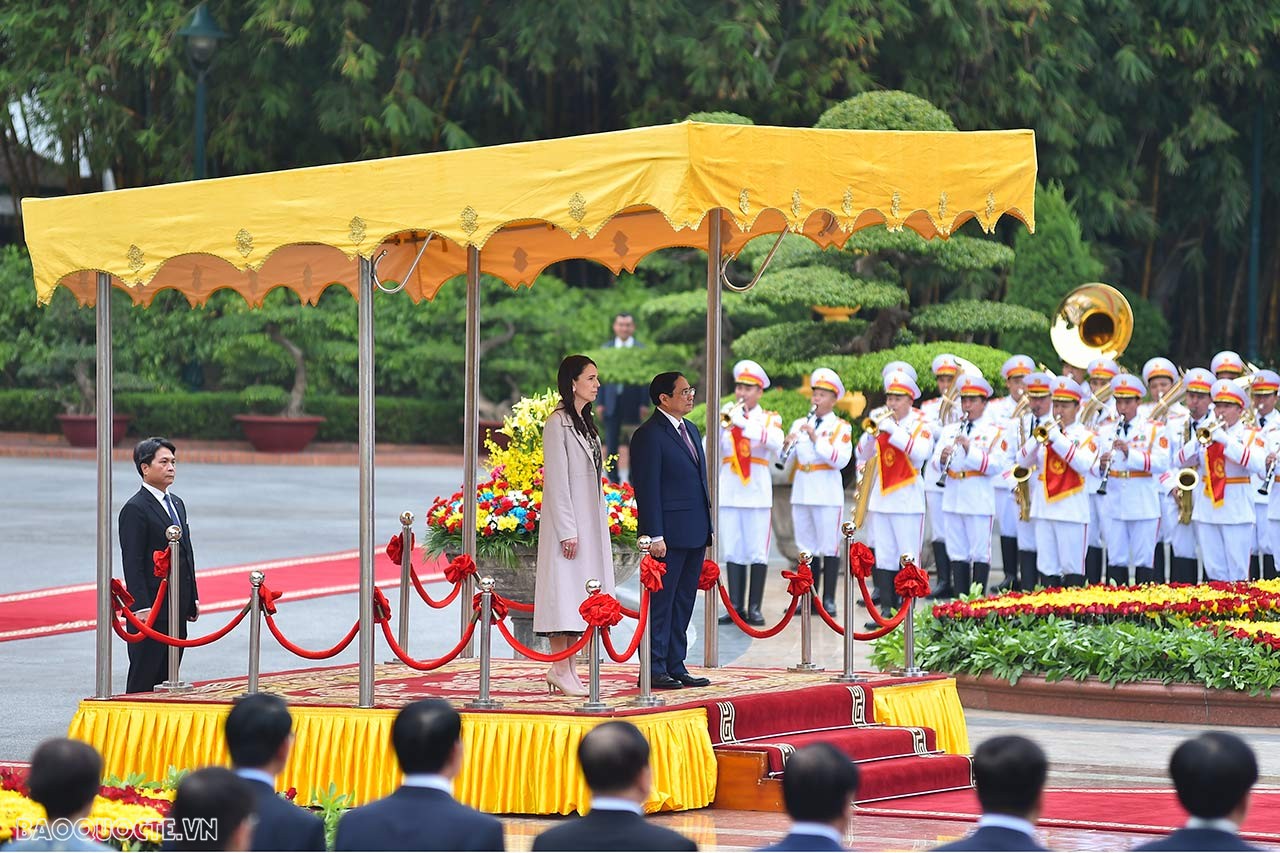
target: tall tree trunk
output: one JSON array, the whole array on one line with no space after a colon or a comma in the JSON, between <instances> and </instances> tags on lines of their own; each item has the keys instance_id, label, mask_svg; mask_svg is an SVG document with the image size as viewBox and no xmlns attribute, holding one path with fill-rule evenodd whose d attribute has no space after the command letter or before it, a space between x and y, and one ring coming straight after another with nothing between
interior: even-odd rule
<instances>
[{"instance_id":1,"label":"tall tree trunk","mask_svg":"<svg viewBox=\"0 0 1280 853\"><path fill-rule=\"evenodd\" d=\"M301 417L304 413L304 402L307 385L307 376L304 353L300 347L283 335L276 324L270 324L266 329L268 336L288 353L295 365L295 378L286 407L281 414L286 417Z\"/></svg>"},{"instance_id":2,"label":"tall tree trunk","mask_svg":"<svg viewBox=\"0 0 1280 853\"><path fill-rule=\"evenodd\" d=\"M1155 244L1159 231L1158 226L1154 234L1148 241L1145 253L1143 273L1141 287L1141 295L1145 298L1149 298L1150 292L1152 261ZM1153 223L1159 224L1158 216L1160 179L1160 158L1157 152L1152 175L1151 203Z\"/></svg>"}]
</instances>

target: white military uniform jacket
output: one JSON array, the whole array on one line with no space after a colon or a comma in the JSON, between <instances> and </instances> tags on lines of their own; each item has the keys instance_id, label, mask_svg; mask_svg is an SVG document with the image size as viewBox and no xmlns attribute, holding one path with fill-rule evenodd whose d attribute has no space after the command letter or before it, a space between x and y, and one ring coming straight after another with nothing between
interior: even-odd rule
<instances>
[{"instance_id":1,"label":"white military uniform jacket","mask_svg":"<svg viewBox=\"0 0 1280 853\"><path fill-rule=\"evenodd\" d=\"M795 470L791 500L793 504L843 507L844 493L841 471L849 462L853 454L852 426L834 413L829 413L814 424L816 442L800 429L809 419L799 418L792 424L790 433L798 435L792 456Z\"/></svg>"},{"instance_id":2,"label":"white military uniform jacket","mask_svg":"<svg viewBox=\"0 0 1280 853\"><path fill-rule=\"evenodd\" d=\"M1009 445L1005 435L1005 423L987 416L984 411L984 416L968 424L962 422L944 427L935 444L926 478L936 483L942 471L941 454L946 447L954 447L943 492L943 510L950 513L993 516L995 512L995 498L993 486L1010 467ZM955 440L962 434L968 437L970 444L967 452Z\"/></svg>"},{"instance_id":3,"label":"white military uniform jacket","mask_svg":"<svg viewBox=\"0 0 1280 853\"><path fill-rule=\"evenodd\" d=\"M944 424L941 417L941 396L920 402L918 409L921 415L931 426L935 438L943 426L959 422L963 414L958 396L949 412ZM937 492L942 490L936 485L936 478L931 479L925 476L924 483L924 490L931 492Z\"/></svg>"},{"instance_id":4,"label":"white military uniform jacket","mask_svg":"<svg viewBox=\"0 0 1280 853\"><path fill-rule=\"evenodd\" d=\"M933 449L935 427L924 419L919 411L912 409L901 422L895 422L890 418L883 422L887 430L889 444L898 451L906 454L913 467L918 471L925 465ZM924 493L924 479L917 475L909 484L902 485L885 495L884 486L877 470L876 482L868 504L868 511L887 513L925 513ZM869 433L864 433L857 444L856 456L860 465L869 464L876 457L877 439ZM867 476L868 471L864 469L863 476Z\"/></svg>"},{"instance_id":5,"label":"white military uniform jacket","mask_svg":"<svg viewBox=\"0 0 1280 853\"><path fill-rule=\"evenodd\" d=\"M985 410L984 416L1001 425L1004 432L1003 439L1007 446L1007 464L1002 472L990 479L992 487L997 489L1010 490L1013 485L1011 473L1012 461L1018 439L1018 421L1012 416L1017 404L1010 394L991 401ZM1024 411L1023 419L1025 424L1026 416Z\"/></svg>"},{"instance_id":6,"label":"white military uniform jacket","mask_svg":"<svg viewBox=\"0 0 1280 853\"><path fill-rule=\"evenodd\" d=\"M1280 410L1274 410L1265 416L1260 416L1257 429L1265 445L1270 448L1273 438L1280 429ZM1262 486L1265 476L1265 462L1263 474L1255 476L1252 484L1254 488L1252 495L1255 504L1269 504L1270 500L1269 495L1259 494L1257 490Z\"/></svg>"},{"instance_id":7,"label":"white military uniform jacket","mask_svg":"<svg viewBox=\"0 0 1280 853\"><path fill-rule=\"evenodd\" d=\"M1160 476L1160 485L1165 493L1172 494L1175 488L1177 473L1182 466L1177 462L1177 453L1189 438L1187 427L1190 422L1190 412L1179 404L1169 408L1166 421L1159 428L1169 444L1170 454L1169 464L1166 469ZM1142 407L1150 404L1140 404L1139 417L1146 417Z\"/></svg>"},{"instance_id":8,"label":"white military uniform jacket","mask_svg":"<svg viewBox=\"0 0 1280 853\"><path fill-rule=\"evenodd\" d=\"M1098 435L1099 458L1117 440L1128 442L1128 456L1113 454L1107 492L1104 503L1108 515L1116 520L1129 521L1160 519L1162 514L1160 503L1161 488L1160 477L1169 467L1171 452L1170 442L1161 424L1148 421L1139 415L1124 428L1119 421L1107 425ZM1095 465L1100 477L1102 466L1100 461Z\"/></svg>"},{"instance_id":9,"label":"white military uniform jacket","mask_svg":"<svg viewBox=\"0 0 1280 853\"><path fill-rule=\"evenodd\" d=\"M769 467L782 445L781 415L758 406L744 414L749 423L743 430L743 436L751 442L751 458L748 481L744 483L735 470L731 460L734 452L732 428L720 429L721 462L719 480L719 504L723 507L768 508L772 507L772 479Z\"/></svg>"},{"instance_id":10,"label":"white military uniform jacket","mask_svg":"<svg viewBox=\"0 0 1280 853\"><path fill-rule=\"evenodd\" d=\"M1087 485L1072 494L1049 501L1045 483L1045 447L1033 439L1027 441L1018 454L1018 464L1037 470L1031 485L1032 505L1031 518L1086 524L1090 523L1089 496ZM1094 434L1078 423L1073 423L1064 430L1051 428L1049 444L1068 467L1084 478L1094 466L1098 450Z\"/></svg>"},{"instance_id":11,"label":"white military uniform jacket","mask_svg":"<svg viewBox=\"0 0 1280 853\"><path fill-rule=\"evenodd\" d=\"M1239 422L1233 427L1222 427L1213 433L1215 441L1223 445L1226 482L1222 506L1214 507L1210 496L1206 448L1201 445L1194 435L1196 425L1192 426L1193 437L1182 446L1176 455L1177 465L1197 468L1203 481L1197 490L1192 519L1196 522L1219 524L1255 524L1256 520L1252 497L1253 485L1252 476L1265 473L1266 446L1256 430L1249 429ZM1209 421L1211 415L1206 417L1201 425Z\"/></svg>"}]
</instances>

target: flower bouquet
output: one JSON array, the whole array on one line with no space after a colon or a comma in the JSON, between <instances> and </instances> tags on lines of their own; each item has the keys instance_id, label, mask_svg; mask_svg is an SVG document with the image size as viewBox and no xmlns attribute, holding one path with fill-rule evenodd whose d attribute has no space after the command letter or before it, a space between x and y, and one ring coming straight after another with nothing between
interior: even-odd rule
<instances>
[{"instance_id":1,"label":"flower bouquet","mask_svg":"<svg viewBox=\"0 0 1280 853\"><path fill-rule=\"evenodd\" d=\"M506 565L513 565L517 552L535 549L542 506L543 466L542 430L546 420L561 401L558 393L550 389L542 394L524 398L517 403L499 431L510 440L503 449L490 436L486 441L488 478L477 485L477 558L497 559ZM463 495L460 489L448 498L438 496L426 514L427 533L423 548L429 554L461 553L463 540ZM606 502L611 540L615 547L634 547L638 535L633 487L602 479L602 489Z\"/></svg>"}]
</instances>

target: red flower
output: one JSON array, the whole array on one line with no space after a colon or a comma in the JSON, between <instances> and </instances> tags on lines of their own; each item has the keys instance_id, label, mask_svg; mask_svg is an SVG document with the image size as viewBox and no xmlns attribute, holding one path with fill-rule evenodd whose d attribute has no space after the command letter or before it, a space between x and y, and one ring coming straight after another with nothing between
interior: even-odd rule
<instances>
[{"instance_id":1,"label":"red flower","mask_svg":"<svg viewBox=\"0 0 1280 853\"><path fill-rule=\"evenodd\" d=\"M621 526L617 524L610 525L610 534L617 535L621 533Z\"/></svg>"},{"instance_id":2,"label":"red flower","mask_svg":"<svg viewBox=\"0 0 1280 853\"><path fill-rule=\"evenodd\" d=\"M527 520L524 524L524 528L528 531L532 532L535 528L535 524L533 520Z\"/></svg>"}]
</instances>

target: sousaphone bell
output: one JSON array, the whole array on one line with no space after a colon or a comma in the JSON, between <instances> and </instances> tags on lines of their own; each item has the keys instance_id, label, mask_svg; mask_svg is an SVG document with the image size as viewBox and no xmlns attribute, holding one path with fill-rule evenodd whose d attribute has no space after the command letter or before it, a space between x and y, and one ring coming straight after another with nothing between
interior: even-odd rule
<instances>
[{"instance_id":1,"label":"sousaphone bell","mask_svg":"<svg viewBox=\"0 0 1280 853\"><path fill-rule=\"evenodd\" d=\"M1084 369L1093 359L1106 358L1118 360L1129 344L1134 328L1133 312L1129 303L1120 291L1110 285L1095 282L1079 286L1064 298L1053 315L1050 336L1053 347L1065 363Z\"/></svg>"}]
</instances>

